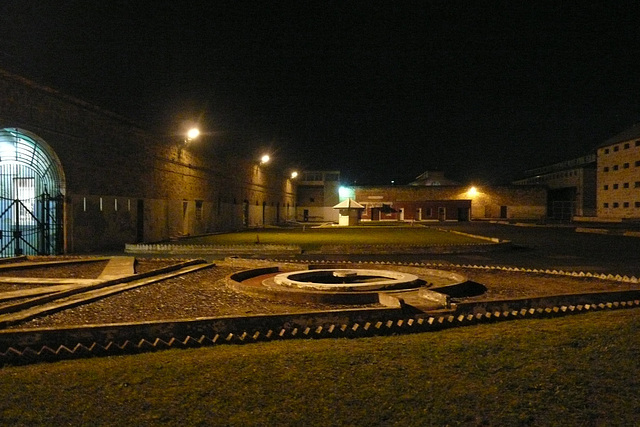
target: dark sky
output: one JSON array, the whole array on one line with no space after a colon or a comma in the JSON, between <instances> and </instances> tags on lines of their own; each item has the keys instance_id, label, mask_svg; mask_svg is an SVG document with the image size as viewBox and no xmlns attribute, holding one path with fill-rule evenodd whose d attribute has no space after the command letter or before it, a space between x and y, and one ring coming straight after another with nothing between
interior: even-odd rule
<instances>
[{"instance_id":1,"label":"dark sky","mask_svg":"<svg viewBox=\"0 0 640 427\"><path fill-rule=\"evenodd\" d=\"M259 149L269 148L281 166L341 170L346 183L371 184L406 183L427 169L441 169L451 178L463 181L501 183L519 177L524 170L586 154L599 143L640 120L640 8L629 2L574 2L335 1L299 2L187 1L3 0L0 6L0 67L146 124L162 133L175 132L182 121L192 118L200 120L212 150L257 156Z\"/></svg>"}]
</instances>

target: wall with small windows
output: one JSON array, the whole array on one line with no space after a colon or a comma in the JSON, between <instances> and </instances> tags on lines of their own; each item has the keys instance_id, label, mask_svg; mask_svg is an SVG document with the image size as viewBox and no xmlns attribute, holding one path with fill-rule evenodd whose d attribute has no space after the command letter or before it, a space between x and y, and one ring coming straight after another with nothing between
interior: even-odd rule
<instances>
[{"instance_id":1,"label":"wall with small windows","mask_svg":"<svg viewBox=\"0 0 640 427\"><path fill-rule=\"evenodd\" d=\"M597 217L605 220L640 219L640 125L636 125L603 143L597 150Z\"/></svg>"},{"instance_id":2,"label":"wall with small windows","mask_svg":"<svg viewBox=\"0 0 640 427\"><path fill-rule=\"evenodd\" d=\"M279 223L293 219L295 215L295 183L278 170L243 158L220 157L204 143L181 147L181 138L170 135L158 135L125 118L20 77L0 70L0 129L24 129L46 143L56 153L64 173L63 193L64 205L63 226L64 252L86 252L123 248L125 243L159 241L177 237Z\"/></svg>"}]
</instances>

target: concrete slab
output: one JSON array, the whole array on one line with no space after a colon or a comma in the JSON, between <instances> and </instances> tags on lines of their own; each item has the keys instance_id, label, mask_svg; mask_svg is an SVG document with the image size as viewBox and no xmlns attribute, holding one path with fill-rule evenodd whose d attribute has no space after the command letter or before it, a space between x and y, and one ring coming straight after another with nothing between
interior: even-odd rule
<instances>
[{"instance_id":1,"label":"concrete slab","mask_svg":"<svg viewBox=\"0 0 640 427\"><path fill-rule=\"evenodd\" d=\"M99 279L104 280L112 280L132 275L135 273L134 266L135 261L135 257L121 256L113 256L109 261L107 265L99 277Z\"/></svg>"}]
</instances>

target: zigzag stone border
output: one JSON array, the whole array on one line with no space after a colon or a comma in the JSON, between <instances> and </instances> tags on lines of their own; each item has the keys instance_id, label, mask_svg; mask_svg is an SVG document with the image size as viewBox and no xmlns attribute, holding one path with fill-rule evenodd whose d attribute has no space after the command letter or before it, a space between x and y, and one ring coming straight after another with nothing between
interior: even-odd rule
<instances>
[{"instance_id":1,"label":"zigzag stone border","mask_svg":"<svg viewBox=\"0 0 640 427\"><path fill-rule=\"evenodd\" d=\"M241 344L282 339L355 337L436 331L448 328L498 321L531 318L554 317L600 310L640 307L640 290L560 296L523 300L498 301L458 304L454 309L418 315L409 315L400 308L363 309L265 316L229 317L166 322L152 322L81 327L77 328L0 331L0 362L4 364L25 364L58 360L110 355L135 354L173 348L186 348L225 344Z\"/></svg>"},{"instance_id":2,"label":"zigzag stone border","mask_svg":"<svg viewBox=\"0 0 640 427\"><path fill-rule=\"evenodd\" d=\"M582 294L508 300L485 301L455 304L452 309L415 315L406 313L400 308L357 309L295 314L211 318L190 320L101 325L55 329L13 330L0 331L0 364L22 364L110 355L135 354L173 348L188 348L224 344L241 344L264 341L300 338L362 337L367 336L436 331L448 328L497 321L560 316L603 310L640 307L640 289L614 292L597 292ZM355 264L398 265L422 267L468 268L596 278L621 282L638 283L638 278L617 275L559 271L500 266L426 263L328 261L296 261L289 259L266 259L262 261L278 263L331 264Z\"/></svg>"}]
</instances>

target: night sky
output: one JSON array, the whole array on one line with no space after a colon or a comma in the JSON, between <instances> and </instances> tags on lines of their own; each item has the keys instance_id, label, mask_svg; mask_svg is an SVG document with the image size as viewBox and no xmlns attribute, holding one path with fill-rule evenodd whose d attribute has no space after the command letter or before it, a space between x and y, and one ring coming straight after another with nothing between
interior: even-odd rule
<instances>
[{"instance_id":1,"label":"night sky","mask_svg":"<svg viewBox=\"0 0 640 427\"><path fill-rule=\"evenodd\" d=\"M504 183L520 177L524 170L584 155L604 140L640 121L640 8L635 3L582 1L567 7L566 2L340 1L297 2L187 1L3 0L0 5L0 67L128 117L159 133L174 133L185 120L198 120L213 154L231 152L256 157L263 148L270 151L280 167L341 169L345 184L405 184L427 169L441 169L450 178L467 183Z\"/></svg>"}]
</instances>

